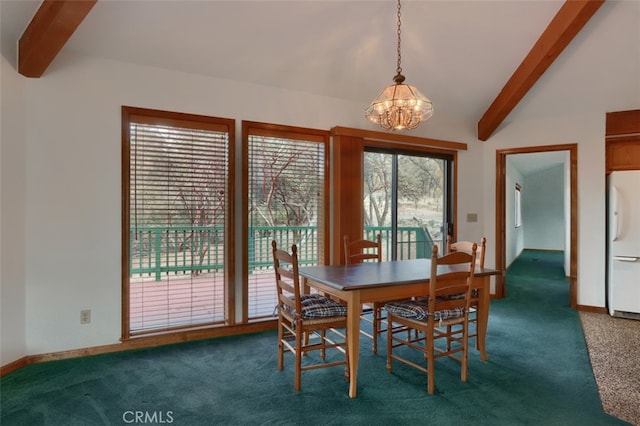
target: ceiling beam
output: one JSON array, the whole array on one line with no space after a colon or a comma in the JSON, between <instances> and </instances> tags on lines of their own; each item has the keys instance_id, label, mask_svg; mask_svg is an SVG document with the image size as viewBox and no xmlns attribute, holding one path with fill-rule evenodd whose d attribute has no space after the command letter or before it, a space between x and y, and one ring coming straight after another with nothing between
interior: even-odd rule
<instances>
[{"instance_id":1,"label":"ceiling beam","mask_svg":"<svg viewBox=\"0 0 640 426\"><path fill-rule=\"evenodd\" d=\"M527 55L479 121L477 125L477 136L479 140L486 141L553 62L595 13L604 2L604 0L567 0L563 5Z\"/></svg>"},{"instance_id":2,"label":"ceiling beam","mask_svg":"<svg viewBox=\"0 0 640 426\"><path fill-rule=\"evenodd\" d=\"M96 3L98 0L44 0L26 29L20 38L18 45L18 72L27 77L37 78L42 76L45 71L68 40Z\"/></svg>"}]
</instances>

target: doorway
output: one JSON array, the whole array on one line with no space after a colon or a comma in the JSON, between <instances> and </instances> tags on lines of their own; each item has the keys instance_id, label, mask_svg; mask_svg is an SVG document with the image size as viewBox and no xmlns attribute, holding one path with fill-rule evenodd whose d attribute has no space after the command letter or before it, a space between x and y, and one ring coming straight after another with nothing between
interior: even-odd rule
<instances>
[{"instance_id":1,"label":"doorway","mask_svg":"<svg viewBox=\"0 0 640 426\"><path fill-rule=\"evenodd\" d=\"M568 164L569 170L569 230L569 248L570 252L569 267L569 289L570 305L574 310L577 306L577 269L578 265L577 234L577 144L568 144L564 145L556 145L496 150L496 237L496 269L505 270L507 265L506 258L507 192L507 159L509 155L561 151L566 151L570 154ZM496 276L496 298L505 297L507 292L503 276Z\"/></svg>"}]
</instances>

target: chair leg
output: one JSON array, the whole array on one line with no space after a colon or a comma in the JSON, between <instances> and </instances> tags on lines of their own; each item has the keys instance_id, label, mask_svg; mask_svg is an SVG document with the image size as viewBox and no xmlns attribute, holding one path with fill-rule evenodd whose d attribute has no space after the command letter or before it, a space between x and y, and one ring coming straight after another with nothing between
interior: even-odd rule
<instances>
[{"instance_id":1,"label":"chair leg","mask_svg":"<svg viewBox=\"0 0 640 426\"><path fill-rule=\"evenodd\" d=\"M475 308L475 312L473 313L474 317L473 324L474 322L475 329L474 333L475 333L474 337L475 341L475 346L476 350L480 350L479 344L478 333L478 311L476 306Z\"/></svg>"},{"instance_id":2,"label":"chair leg","mask_svg":"<svg viewBox=\"0 0 640 426\"><path fill-rule=\"evenodd\" d=\"M471 306L471 311L468 316L472 316L474 317L469 319L469 323L475 324L474 325L474 334L473 338L475 339L475 349L477 350L481 349L479 347L477 324L478 326L477 319L477 305L473 304ZM471 337L471 334L468 336Z\"/></svg>"},{"instance_id":3,"label":"chair leg","mask_svg":"<svg viewBox=\"0 0 640 426\"><path fill-rule=\"evenodd\" d=\"M392 319L391 315L387 311L387 356L386 367L388 372L392 372L392 351L393 341L392 343L393 338Z\"/></svg>"},{"instance_id":4,"label":"chair leg","mask_svg":"<svg viewBox=\"0 0 640 426\"><path fill-rule=\"evenodd\" d=\"M462 343L463 345L463 349L461 363L461 380L465 383L467 380L468 369L467 371L468 364L468 336L469 332L468 328L468 324L465 323L463 331L463 339Z\"/></svg>"},{"instance_id":5,"label":"chair leg","mask_svg":"<svg viewBox=\"0 0 640 426\"><path fill-rule=\"evenodd\" d=\"M434 342L433 335L432 333L426 333L425 340L425 347L427 350L427 365L428 393L433 394L435 390L435 373L434 350L433 346Z\"/></svg>"},{"instance_id":6,"label":"chair leg","mask_svg":"<svg viewBox=\"0 0 640 426\"><path fill-rule=\"evenodd\" d=\"M283 342L284 336L284 329L280 318L279 317L278 324L278 371L282 371L284 367L284 346Z\"/></svg>"},{"instance_id":7,"label":"chair leg","mask_svg":"<svg viewBox=\"0 0 640 426\"><path fill-rule=\"evenodd\" d=\"M377 354L377 340L379 332L381 328L381 309L374 306L373 311L373 319L372 323L373 328L372 329L373 343L372 350L373 354Z\"/></svg>"},{"instance_id":8,"label":"chair leg","mask_svg":"<svg viewBox=\"0 0 640 426\"><path fill-rule=\"evenodd\" d=\"M320 333L321 345L321 359L324 360L326 359L326 329L322 329Z\"/></svg>"},{"instance_id":9,"label":"chair leg","mask_svg":"<svg viewBox=\"0 0 640 426\"><path fill-rule=\"evenodd\" d=\"M349 360L348 341L347 330L345 329L344 345L345 353L345 363L346 361L345 368L345 380L348 381L350 380L350 373Z\"/></svg>"},{"instance_id":10,"label":"chair leg","mask_svg":"<svg viewBox=\"0 0 640 426\"><path fill-rule=\"evenodd\" d=\"M295 375L294 384L294 389L299 392L301 388L301 368L302 360L301 362L302 354L302 349L303 337L300 326L296 326L295 340L296 338L295 362L294 377ZM309 337L303 336L305 341Z\"/></svg>"},{"instance_id":11,"label":"chair leg","mask_svg":"<svg viewBox=\"0 0 640 426\"><path fill-rule=\"evenodd\" d=\"M305 332L303 337L304 345L304 346L308 346L309 344L309 338L310 334L309 332ZM304 352L302 354L306 356L306 351L302 351Z\"/></svg>"}]
</instances>

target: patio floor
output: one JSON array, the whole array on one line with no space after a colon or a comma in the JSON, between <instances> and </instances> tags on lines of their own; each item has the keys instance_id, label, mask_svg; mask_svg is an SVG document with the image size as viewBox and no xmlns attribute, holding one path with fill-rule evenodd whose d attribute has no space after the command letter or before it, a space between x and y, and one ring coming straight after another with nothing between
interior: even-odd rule
<instances>
[{"instance_id":1,"label":"patio floor","mask_svg":"<svg viewBox=\"0 0 640 426\"><path fill-rule=\"evenodd\" d=\"M130 282L130 330L134 332L153 329L220 322L225 322L225 290L223 273L212 273L197 276L181 275L170 275L160 281L156 281L153 276ZM249 318L254 319L262 317L272 316L276 305L276 293L273 271L254 274L250 275L248 296L249 300Z\"/></svg>"}]
</instances>

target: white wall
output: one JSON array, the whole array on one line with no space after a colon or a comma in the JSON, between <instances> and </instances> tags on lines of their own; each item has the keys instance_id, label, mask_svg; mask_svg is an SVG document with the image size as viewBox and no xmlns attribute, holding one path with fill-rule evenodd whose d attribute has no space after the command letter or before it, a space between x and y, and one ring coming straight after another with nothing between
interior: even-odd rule
<instances>
[{"instance_id":1,"label":"white wall","mask_svg":"<svg viewBox=\"0 0 640 426\"><path fill-rule=\"evenodd\" d=\"M0 365L5 365L24 356L26 346L25 337L26 333L25 266L25 222L26 167L24 94L22 81L13 70L13 65L2 55L0 59L1 102L0 107L0 286Z\"/></svg>"},{"instance_id":2,"label":"white wall","mask_svg":"<svg viewBox=\"0 0 640 426\"><path fill-rule=\"evenodd\" d=\"M515 189L516 183L523 186L524 180L523 175L513 166L509 160L509 156L507 156L506 170L505 191L505 262L507 267L515 260L522 251L524 247L524 226L515 227ZM521 215L524 217L524 213Z\"/></svg>"},{"instance_id":3,"label":"white wall","mask_svg":"<svg viewBox=\"0 0 640 426\"><path fill-rule=\"evenodd\" d=\"M459 161L458 172L457 227L457 240L480 241L483 236L487 237L489 250L492 250L492 236L485 234L483 223L487 216L483 194L486 189L483 185L483 165L481 160L484 147L482 143L477 142L475 139L468 143L468 150L459 152L458 157ZM477 222L467 222L467 214L477 214ZM458 140L463 141L463 135L460 135ZM448 140L456 140L449 137Z\"/></svg>"},{"instance_id":4,"label":"white wall","mask_svg":"<svg viewBox=\"0 0 640 426\"><path fill-rule=\"evenodd\" d=\"M536 173L528 175L524 178L522 193L523 228L524 234L524 248L529 249L556 250L563 251L565 242L565 225L564 198L565 194L564 165L559 165L552 168Z\"/></svg>"}]
</instances>

